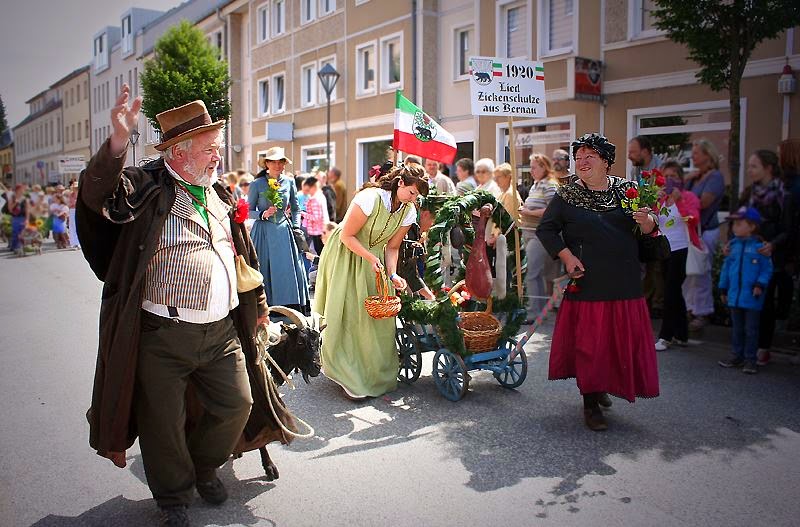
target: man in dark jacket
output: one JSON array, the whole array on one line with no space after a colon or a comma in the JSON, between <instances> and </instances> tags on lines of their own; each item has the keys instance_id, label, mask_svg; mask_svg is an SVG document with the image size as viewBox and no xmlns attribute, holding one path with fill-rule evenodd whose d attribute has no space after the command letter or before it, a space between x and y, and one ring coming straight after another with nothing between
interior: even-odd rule
<instances>
[{"instance_id":1,"label":"man in dark jacket","mask_svg":"<svg viewBox=\"0 0 800 527\"><path fill-rule=\"evenodd\" d=\"M269 321L263 286L238 294L234 257L241 254L251 267L258 268L255 252L243 224L231 219L232 196L222 185L212 184L219 157L220 129L224 121L212 122L201 100L158 114L163 142L156 147L164 157L140 167L123 167L129 134L137 123L142 99L136 98L129 106L130 90L125 84L111 112L113 132L82 173L76 216L82 249L94 272L104 283L101 307L99 349L91 407L87 415L90 423L90 445L121 468L125 466L125 451L138 435L148 484L161 511L161 525L188 525L187 506L193 499L193 486L208 503L221 504L228 494L215 472L235 451L250 450L273 440L288 441L271 415L268 398L283 416L286 412L258 358L254 337L257 326Z\"/></svg>"}]
</instances>

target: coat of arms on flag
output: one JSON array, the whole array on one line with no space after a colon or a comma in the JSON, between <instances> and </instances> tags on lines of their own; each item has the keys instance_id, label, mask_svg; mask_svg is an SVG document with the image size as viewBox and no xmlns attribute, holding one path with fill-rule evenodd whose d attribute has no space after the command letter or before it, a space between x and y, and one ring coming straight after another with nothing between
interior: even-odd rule
<instances>
[{"instance_id":1,"label":"coat of arms on flag","mask_svg":"<svg viewBox=\"0 0 800 527\"><path fill-rule=\"evenodd\" d=\"M395 150L418 155L428 159L432 159L446 163L452 163L456 153L456 142L454 136L443 128L420 108L413 104L398 91L396 95L396 102L393 146Z\"/></svg>"}]
</instances>

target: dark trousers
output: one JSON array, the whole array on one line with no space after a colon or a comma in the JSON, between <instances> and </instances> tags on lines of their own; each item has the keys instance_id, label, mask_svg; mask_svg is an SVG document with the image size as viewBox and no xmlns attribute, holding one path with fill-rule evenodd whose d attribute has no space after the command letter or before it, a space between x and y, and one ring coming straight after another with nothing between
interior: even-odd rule
<instances>
[{"instance_id":1,"label":"dark trousers","mask_svg":"<svg viewBox=\"0 0 800 527\"><path fill-rule=\"evenodd\" d=\"M736 358L755 363L757 358L757 354L759 334L760 311L751 309L735 308L730 308L732 323L732 341L733 353Z\"/></svg>"},{"instance_id":2,"label":"dark trousers","mask_svg":"<svg viewBox=\"0 0 800 527\"><path fill-rule=\"evenodd\" d=\"M676 251L672 251L667 259L661 262L663 286L663 318L659 338L670 341L674 338L683 341L688 340L688 323L685 302L682 291L682 286L686 276L686 264L688 249L684 248Z\"/></svg>"},{"instance_id":3,"label":"dark trousers","mask_svg":"<svg viewBox=\"0 0 800 527\"><path fill-rule=\"evenodd\" d=\"M309 235L310 241L311 241L317 255L321 255L322 250L323 248L323 244L321 235Z\"/></svg>"},{"instance_id":4,"label":"dark trousers","mask_svg":"<svg viewBox=\"0 0 800 527\"><path fill-rule=\"evenodd\" d=\"M776 270L772 276L765 292L765 300L763 310L761 311L759 337L759 348L767 349L771 348L774 334L776 320L787 319L791 306L793 290L793 282L791 276L783 270Z\"/></svg>"},{"instance_id":5,"label":"dark trousers","mask_svg":"<svg viewBox=\"0 0 800 527\"><path fill-rule=\"evenodd\" d=\"M188 505L193 501L194 482L211 479L216 469L228 459L244 428L253 402L243 353L231 317L209 324L191 324L160 317L143 311L141 341L136 376L136 410L140 447L148 485L159 506L182 504ZM205 413L187 435L186 429L186 389L190 379Z\"/></svg>"}]
</instances>

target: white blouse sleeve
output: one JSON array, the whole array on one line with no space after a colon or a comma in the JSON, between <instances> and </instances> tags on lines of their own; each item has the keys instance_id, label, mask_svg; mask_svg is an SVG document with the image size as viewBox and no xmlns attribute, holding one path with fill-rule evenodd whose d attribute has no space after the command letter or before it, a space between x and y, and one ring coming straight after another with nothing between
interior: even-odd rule
<instances>
[{"instance_id":1,"label":"white blouse sleeve","mask_svg":"<svg viewBox=\"0 0 800 527\"><path fill-rule=\"evenodd\" d=\"M405 217L401 223L401 227L409 226L415 223L417 218L416 207L412 204L408 212Z\"/></svg>"},{"instance_id":2,"label":"white blouse sleeve","mask_svg":"<svg viewBox=\"0 0 800 527\"><path fill-rule=\"evenodd\" d=\"M366 189L359 192L352 198L352 203L358 205L359 207L366 216L369 216L373 211L376 199L376 193L371 189Z\"/></svg>"}]
</instances>

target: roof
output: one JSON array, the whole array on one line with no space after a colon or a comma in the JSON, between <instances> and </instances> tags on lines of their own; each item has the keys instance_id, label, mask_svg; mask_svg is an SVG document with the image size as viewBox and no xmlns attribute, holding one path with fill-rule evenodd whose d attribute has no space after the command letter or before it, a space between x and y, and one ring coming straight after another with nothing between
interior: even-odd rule
<instances>
[{"instance_id":1,"label":"roof","mask_svg":"<svg viewBox=\"0 0 800 527\"><path fill-rule=\"evenodd\" d=\"M51 85L50 88L54 88L78 76L83 73L88 71L90 66L88 64L81 67L68 74Z\"/></svg>"},{"instance_id":2,"label":"roof","mask_svg":"<svg viewBox=\"0 0 800 527\"><path fill-rule=\"evenodd\" d=\"M24 119L20 123L13 127L15 129L27 124L35 120L43 115L61 107L62 103L61 100L53 100L48 103L43 109L35 113L30 115Z\"/></svg>"}]
</instances>

